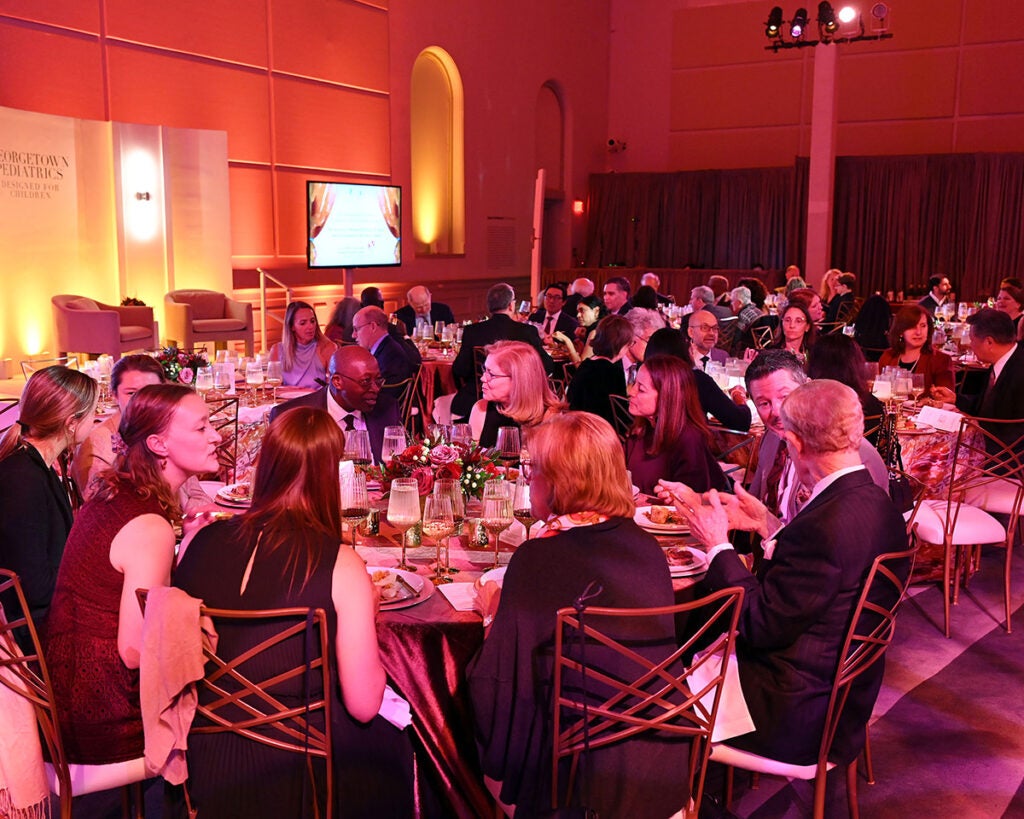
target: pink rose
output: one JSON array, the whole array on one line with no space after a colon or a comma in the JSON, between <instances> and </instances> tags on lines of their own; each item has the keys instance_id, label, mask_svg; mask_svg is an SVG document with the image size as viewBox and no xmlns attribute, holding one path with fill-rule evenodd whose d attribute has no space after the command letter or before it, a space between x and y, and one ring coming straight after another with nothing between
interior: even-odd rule
<instances>
[{"instance_id":1,"label":"pink rose","mask_svg":"<svg viewBox=\"0 0 1024 819\"><path fill-rule=\"evenodd\" d=\"M451 463L459 458L460 453L453 446L442 444L433 448L430 453L430 460L432 464L439 466Z\"/></svg>"},{"instance_id":2,"label":"pink rose","mask_svg":"<svg viewBox=\"0 0 1024 819\"><path fill-rule=\"evenodd\" d=\"M432 491L434 483L434 475L430 468L426 467L419 467L413 470L411 477L415 478L417 482L418 492L420 496L426 496Z\"/></svg>"},{"instance_id":3,"label":"pink rose","mask_svg":"<svg viewBox=\"0 0 1024 819\"><path fill-rule=\"evenodd\" d=\"M178 378L179 382L185 384L189 384L193 381L194 373L192 369L187 367L180 370Z\"/></svg>"}]
</instances>

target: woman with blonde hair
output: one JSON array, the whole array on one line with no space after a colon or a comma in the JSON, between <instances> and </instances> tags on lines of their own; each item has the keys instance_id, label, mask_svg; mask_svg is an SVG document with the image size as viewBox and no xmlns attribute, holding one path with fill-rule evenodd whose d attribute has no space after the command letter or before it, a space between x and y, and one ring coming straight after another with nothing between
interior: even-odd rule
<instances>
[{"instance_id":1,"label":"woman with blonde hair","mask_svg":"<svg viewBox=\"0 0 1024 819\"><path fill-rule=\"evenodd\" d=\"M70 762L89 764L125 762L142 757L144 748L139 692L142 615L135 590L168 585L175 548L174 525L182 521L177 492L188 477L217 469L216 449L222 438L210 423L208 405L192 390L182 385L162 384L143 387L130 401L118 429L125 446L111 469L99 475L96 494L78 512L61 562L46 631L45 647L66 756Z\"/></svg>"},{"instance_id":2,"label":"woman with blonde hair","mask_svg":"<svg viewBox=\"0 0 1024 819\"><path fill-rule=\"evenodd\" d=\"M645 360L628 392L630 413L634 416L634 426L625 444L626 461L634 482L643 493L652 495L660 478L683 482L699 493L713 488L722 490L730 488L721 469L710 451L711 434L700 401L693 370L677 357L657 355Z\"/></svg>"},{"instance_id":3,"label":"woman with blonde hair","mask_svg":"<svg viewBox=\"0 0 1024 819\"><path fill-rule=\"evenodd\" d=\"M473 405L469 418L473 436L483 447L492 447L496 443L498 429L503 426L515 426L525 429L536 426L564 409L564 405L551 390L543 364L535 349L524 342L510 341L499 341L484 348L487 354L481 376L482 398Z\"/></svg>"},{"instance_id":4,"label":"woman with blonde hair","mask_svg":"<svg viewBox=\"0 0 1024 819\"><path fill-rule=\"evenodd\" d=\"M375 626L376 596L362 559L342 542L337 463L344 452L344 435L326 411L302 407L284 411L269 428L254 477L251 507L245 514L205 527L195 535L176 568L174 585L216 608L247 610L300 607L321 608L327 613L332 659L332 732L337 802L335 816L412 816L411 749L404 734L377 716L385 686L385 673L379 657ZM231 734L191 735L188 750L190 799L200 815L261 817L314 816L314 797L322 815L324 794L303 788L307 764L300 755L261 746ZM237 657L265 639L275 629L273 623L240 627L221 633L217 653L226 658ZM302 639L281 646L283 655L249 670L263 679L302 664ZM274 692L282 698L303 701L303 681L297 678Z\"/></svg>"},{"instance_id":5,"label":"woman with blonde hair","mask_svg":"<svg viewBox=\"0 0 1024 819\"><path fill-rule=\"evenodd\" d=\"M30 378L22 394L19 419L0 439L0 566L19 575L33 619L41 626L49 608L65 544L73 522L71 496L76 491L68 478L70 453L89 435L93 425L97 396L97 383L84 373L60 365L37 370ZM1 600L9 617L16 617L15 596Z\"/></svg>"},{"instance_id":6,"label":"woman with blonde hair","mask_svg":"<svg viewBox=\"0 0 1024 819\"><path fill-rule=\"evenodd\" d=\"M634 506L618 439L607 421L589 413L567 412L532 430L527 437L531 455L530 489L533 515L546 522L541 535L520 545L509 562L499 595L489 582L480 590L485 624L493 621L483 646L468 671L470 697L475 714L481 763L488 787L504 806L515 805L517 815L534 816L551 808L551 746L550 655L554 634L554 613L580 596L589 585L598 590L590 605L629 608L672 605L674 597L666 559L655 539L633 522ZM636 738L587 752L587 805L603 816L670 816L687 802L687 743ZM625 638L638 653L661 660L676 644L672 617L651 618L634 624L635 631ZM622 678L621 660L588 648L588 663L597 663L603 673ZM598 677L587 677L591 692L600 701L604 689Z\"/></svg>"},{"instance_id":7,"label":"woman with blonde hair","mask_svg":"<svg viewBox=\"0 0 1024 819\"><path fill-rule=\"evenodd\" d=\"M337 345L323 334L312 306L302 300L289 303L286 312L282 340L271 348L269 360L282 362L284 385L313 388L318 388L325 383L328 363Z\"/></svg>"}]
</instances>

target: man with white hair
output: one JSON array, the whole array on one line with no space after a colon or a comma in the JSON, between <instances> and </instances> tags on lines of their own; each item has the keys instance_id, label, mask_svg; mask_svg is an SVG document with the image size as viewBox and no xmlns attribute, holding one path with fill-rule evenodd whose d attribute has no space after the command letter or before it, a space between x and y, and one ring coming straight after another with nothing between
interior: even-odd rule
<instances>
[{"instance_id":1,"label":"man with white hair","mask_svg":"<svg viewBox=\"0 0 1024 819\"><path fill-rule=\"evenodd\" d=\"M590 279L583 276L572 281L568 288L568 294L563 308L569 315L576 316L578 305L583 299L593 295L595 288L595 283Z\"/></svg>"},{"instance_id":2,"label":"man with white hair","mask_svg":"<svg viewBox=\"0 0 1024 819\"><path fill-rule=\"evenodd\" d=\"M691 290L689 303L692 312L696 312L700 310L707 310L713 313L719 319L731 317L731 311L726 307L715 304L715 295L713 290L709 287L705 285L699 285Z\"/></svg>"},{"instance_id":3,"label":"man with white hair","mask_svg":"<svg viewBox=\"0 0 1024 819\"><path fill-rule=\"evenodd\" d=\"M428 326L433 328L436 322L442 321L449 325L455 323L455 317L450 307L446 304L433 301L430 290L423 286L415 286L407 292L407 304L396 311L396 317L403 322L410 334L416 326Z\"/></svg>"},{"instance_id":4,"label":"man with white hair","mask_svg":"<svg viewBox=\"0 0 1024 819\"><path fill-rule=\"evenodd\" d=\"M663 317L656 311L644 308L633 308L625 316L633 328L633 340L627 348L627 354L621 359L626 379L627 386L632 385L636 378L637 371L644 360L648 341L654 332L666 326Z\"/></svg>"},{"instance_id":5,"label":"man with white hair","mask_svg":"<svg viewBox=\"0 0 1024 819\"><path fill-rule=\"evenodd\" d=\"M751 290L745 286L738 286L730 292L731 311L737 316L736 335L745 333L754 321L765 314L751 302Z\"/></svg>"},{"instance_id":6,"label":"man with white hair","mask_svg":"<svg viewBox=\"0 0 1024 819\"><path fill-rule=\"evenodd\" d=\"M652 272L648 271L641 276L640 283L641 286L648 286L654 289L658 303L662 305L668 305L673 302L668 296L660 292L661 281L659 276Z\"/></svg>"},{"instance_id":7,"label":"man with white hair","mask_svg":"<svg viewBox=\"0 0 1024 819\"><path fill-rule=\"evenodd\" d=\"M712 491L702 497L681 484L661 482L658 494L674 503L697 539L706 547L710 563L704 583L712 592L735 585L744 588L736 651L743 698L755 730L729 740L726 744L792 764L807 765L816 762L835 674L848 625L870 566L879 554L907 550L907 536L902 516L865 470L858 452L863 433L863 412L855 391L833 380L817 380L798 387L781 404L783 434L801 483L810 488L809 500L793 520L782 527L757 499L737 485L736 496ZM881 661L862 674L851 688L833 741L830 759L842 767L857 757L865 744L865 729L882 681L883 665ZM758 532L765 540L765 557L754 576L740 560L727 538L730 528ZM874 603L890 607L896 600L879 597ZM909 572L909 560L896 574ZM727 714L735 703L722 702Z\"/></svg>"}]
</instances>

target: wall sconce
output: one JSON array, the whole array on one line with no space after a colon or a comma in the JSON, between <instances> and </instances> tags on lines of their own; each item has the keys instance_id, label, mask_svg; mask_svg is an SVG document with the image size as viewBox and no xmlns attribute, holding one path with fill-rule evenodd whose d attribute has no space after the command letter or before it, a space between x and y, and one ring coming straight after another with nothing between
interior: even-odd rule
<instances>
[{"instance_id":1,"label":"wall sconce","mask_svg":"<svg viewBox=\"0 0 1024 819\"><path fill-rule=\"evenodd\" d=\"M580 216L584 214L584 204L583 200L577 199L573 201L572 208L573 215Z\"/></svg>"}]
</instances>

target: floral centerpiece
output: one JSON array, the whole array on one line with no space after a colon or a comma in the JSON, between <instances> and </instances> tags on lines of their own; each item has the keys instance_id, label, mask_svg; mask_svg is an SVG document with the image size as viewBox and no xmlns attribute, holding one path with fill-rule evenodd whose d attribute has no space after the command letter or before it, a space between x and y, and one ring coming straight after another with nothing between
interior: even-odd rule
<instances>
[{"instance_id":1,"label":"floral centerpiece","mask_svg":"<svg viewBox=\"0 0 1024 819\"><path fill-rule=\"evenodd\" d=\"M175 382L188 385L194 382L197 368L210 366L204 352L194 352L182 351L175 347L168 347L161 350L155 357L162 367L169 382Z\"/></svg>"},{"instance_id":2,"label":"floral centerpiece","mask_svg":"<svg viewBox=\"0 0 1024 819\"><path fill-rule=\"evenodd\" d=\"M380 466L372 467L369 471L370 476L379 479L384 491L389 491L392 479L410 477L417 479L419 494L425 496L431 492L435 481L447 479L459 481L466 495L481 498L485 482L500 476L492 451L476 445L469 446L460 442L448 444L440 437L427 436L415 442Z\"/></svg>"}]
</instances>

